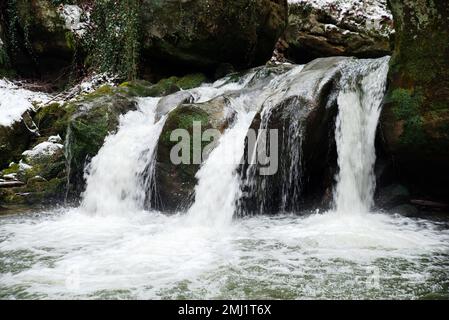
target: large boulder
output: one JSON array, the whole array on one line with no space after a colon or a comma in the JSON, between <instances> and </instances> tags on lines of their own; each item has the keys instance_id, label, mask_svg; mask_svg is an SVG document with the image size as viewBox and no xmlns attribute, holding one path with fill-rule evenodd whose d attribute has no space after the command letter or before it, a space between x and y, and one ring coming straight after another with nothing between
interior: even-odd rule
<instances>
[{"instance_id":1,"label":"large boulder","mask_svg":"<svg viewBox=\"0 0 449 320\"><path fill-rule=\"evenodd\" d=\"M157 68L157 62L162 62L173 67L181 65L190 68L194 67L212 70L220 64L230 64L237 68L241 68L264 63L270 58L275 44L285 26L287 18L287 0L237 0L233 1L221 0L172 0L168 1L150 0L144 0L141 11L143 16L143 55L151 64Z\"/></svg>"},{"instance_id":2,"label":"large boulder","mask_svg":"<svg viewBox=\"0 0 449 320\"><path fill-rule=\"evenodd\" d=\"M391 60L389 78L390 83L381 120L381 126L386 149L393 160L400 178L410 189L412 196L428 196L445 200L449 199L449 61L449 31L447 24L449 17L449 2L440 0L414 1L391 0L390 4L395 21L396 35L395 50Z\"/></svg>"},{"instance_id":3,"label":"large boulder","mask_svg":"<svg viewBox=\"0 0 449 320\"><path fill-rule=\"evenodd\" d=\"M197 181L195 176L201 165L201 158L199 163L193 161L195 151L203 154L204 148L210 143L203 141L199 147L193 142L194 121L201 124L201 135L207 130L212 128L217 129L222 132L227 128L232 121L234 113L229 110L229 100L224 96L220 96L212 100L206 102L193 104L182 104L169 113L165 122L158 144L156 156L155 180L154 181L156 188L149 187L152 192L149 198L148 206L154 208L170 212L185 209L192 202ZM171 136L173 131L178 129L184 129L188 131L191 139L187 147L190 151L190 163L174 164L171 160L170 154L173 147L179 143L179 141L172 141Z\"/></svg>"},{"instance_id":4,"label":"large boulder","mask_svg":"<svg viewBox=\"0 0 449 320\"><path fill-rule=\"evenodd\" d=\"M333 0L327 1L311 0L289 0L289 12L288 25L285 31L284 38L281 43L284 48L287 58L299 63L304 63L319 57L336 56L353 56L365 58L373 58L391 54L390 41L390 36L394 33L392 17L386 5L386 0L357 1L353 0L347 1Z\"/></svg>"}]
</instances>

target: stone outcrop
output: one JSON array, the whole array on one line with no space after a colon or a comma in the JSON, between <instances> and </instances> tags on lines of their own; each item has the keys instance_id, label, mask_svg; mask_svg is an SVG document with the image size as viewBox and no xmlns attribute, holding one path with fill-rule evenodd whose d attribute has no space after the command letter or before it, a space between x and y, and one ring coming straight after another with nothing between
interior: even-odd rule
<instances>
[{"instance_id":1,"label":"stone outcrop","mask_svg":"<svg viewBox=\"0 0 449 320\"><path fill-rule=\"evenodd\" d=\"M280 45L284 51L287 58L298 63L304 63L319 57L336 56L354 56L364 58L373 58L391 54L390 37L394 33L392 17L386 5L386 0L357 1L321 0L289 0L289 12L288 25Z\"/></svg>"},{"instance_id":2,"label":"stone outcrop","mask_svg":"<svg viewBox=\"0 0 449 320\"><path fill-rule=\"evenodd\" d=\"M425 1L409 1L391 0L390 3L395 20L396 38L395 50L390 63L389 86L381 121L384 144L394 164L399 178L408 185L413 196L428 196L440 199L449 199L449 61L449 31L447 24L449 17L449 2L437 0Z\"/></svg>"}]
</instances>

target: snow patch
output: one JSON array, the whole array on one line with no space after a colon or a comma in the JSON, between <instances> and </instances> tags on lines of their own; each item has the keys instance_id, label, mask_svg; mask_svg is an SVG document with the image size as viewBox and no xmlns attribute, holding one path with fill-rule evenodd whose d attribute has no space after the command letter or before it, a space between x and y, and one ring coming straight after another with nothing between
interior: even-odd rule
<instances>
[{"instance_id":1,"label":"snow patch","mask_svg":"<svg viewBox=\"0 0 449 320\"><path fill-rule=\"evenodd\" d=\"M88 78L83 80L79 86L80 86L80 93L89 93L93 92L101 86L104 85L108 85L115 86L115 82L117 78L116 76L111 75L104 73L102 74L95 74L92 76Z\"/></svg>"},{"instance_id":2,"label":"snow patch","mask_svg":"<svg viewBox=\"0 0 449 320\"><path fill-rule=\"evenodd\" d=\"M32 169L32 166L27 164L21 160L19 162L19 172L27 171L28 170Z\"/></svg>"},{"instance_id":3,"label":"snow patch","mask_svg":"<svg viewBox=\"0 0 449 320\"><path fill-rule=\"evenodd\" d=\"M50 95L40 92L35 92L21 88L20 83L16 84L5 79L0 79L0 126L10 127L14 123L22 119L22 114L28 110L34 109L33 103L40 104L45 104L51 99Z\"/></svg>"},{"instance_id":4,"label":"snow patch","mask_svg":"<svg viewBox=\"0 0 449 320\"><path fill-rule=\"evenodd\" d=\"M22 153L22 155L28 158L32 159L51 156L60 150L64 148L64 146L59 142L63 142L59 135L57 136L52 136L48 138L48 141L44 142L41 143L35 146L32 150L28 150Z\"/></svg>"},{"instance_id":5,"label":"snow patch","mask_svg":"<svg viewBox=\"0 0 449 320\"><path fill-rule=\"evenodd\" d=\"M89 24L89 13L82 10L79 6L75 5L61 5L59 8L59 13L64 20L66 28L71 31L75 34L80 38L84 36L87 31Z\"/></svg>"}]
</instances>

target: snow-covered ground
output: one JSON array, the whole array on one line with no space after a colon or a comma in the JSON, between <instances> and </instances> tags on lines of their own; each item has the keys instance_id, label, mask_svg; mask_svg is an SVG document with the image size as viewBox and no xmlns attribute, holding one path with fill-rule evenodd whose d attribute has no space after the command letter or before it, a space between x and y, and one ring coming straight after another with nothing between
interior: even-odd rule
<instances>
[{"instance_id":1,"label":"snow-covered ground","mask_svg":"<svg viewBox=\"0 0 449 320\"><path fill-rule=\"evenodd\" d=\"M0 126L10 126L15 122L21 120L22 114L26 111L34 108L33 102L39 104L48 102L51 98L51 96L41 92L35 92L21 88L16 84L4 79L0 79Z\"/></svg>"}]
</instances>

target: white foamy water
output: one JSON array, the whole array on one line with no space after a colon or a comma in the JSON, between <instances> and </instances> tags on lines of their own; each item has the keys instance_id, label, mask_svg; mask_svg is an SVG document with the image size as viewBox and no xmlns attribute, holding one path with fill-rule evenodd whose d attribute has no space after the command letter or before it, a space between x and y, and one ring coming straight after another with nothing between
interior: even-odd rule
<instances>
[{"instance_id":1,"label":"white foamy water","mask_svg":"<svg viewBox=\"0 0 449 320\"><path fill-rule=\"evenodd\" d=\"M233 99L231 103L233 107L237 112L235 124L226 130L220 139L218 145L210 154L196 176L199 182L195 189L195 200L188 213L191 218L193 223L202 225L211 226L218 229L227 227L231 221L236 209L236 201L240 194L240 180L237 170L243 156L244 150L245 138L252 121L255 115L255 111L244 109L247 105L245 100L246 96L242 98Z\"/></svg>"},{"instance_id":2,"label":"white foamy water","mask_svg":"<svg viewBox=\"0 0 449 320\"><path fill-rule=\"evenodd\" d=\"M342 81L343 88L338 97L339 112L336 124L336 140L338 156L339 173L337 179L337 184L334 197L335 201L336 211L342 214L358 214L368 212L373 204L373 196L375 187L374 166L376 158L375 149L375 141L376 131L381 110L381 103L385 93L389 58L374 60L357 60L347 65Z\"/></svg>"},{"instance_id":3,"label":"white foamy water","mask_svg":"<svg viewBox=\"0 0 449 320\"><path fill-rule=\"evenodd\" d=\"M341 217L337 215L316 215L305 218L295 216L257 217L236 221L223 230L191 225L188 216L167 216L156 213L138 211L126 216L87 215L77 209L34 216L13 216L0 218L0 298L191 298L419 298L432 294L438 297L449 297L448 287L441 281L449 276L448 233L435 223L393 216L368 214L363 217Z\"/></svg>"},{"instance_id":4,"label":"white foamy water","mask_svg":"<svg viewBox=\"0 0 449 320\"><path fill-rule=\"evenodd\" d=\"M143 209L146 191L143 185L142 176L147 166L152 160L165 119L164 117L155 124L155 110L159 98L138 99L138 110L129 112L121 118L117 134L111 135L106 138L103 146L98 153L92 160L87 169L86 189L83 195L82 209L88 212L103 215L120 215Z\"/></svg>"}]
</instances>

